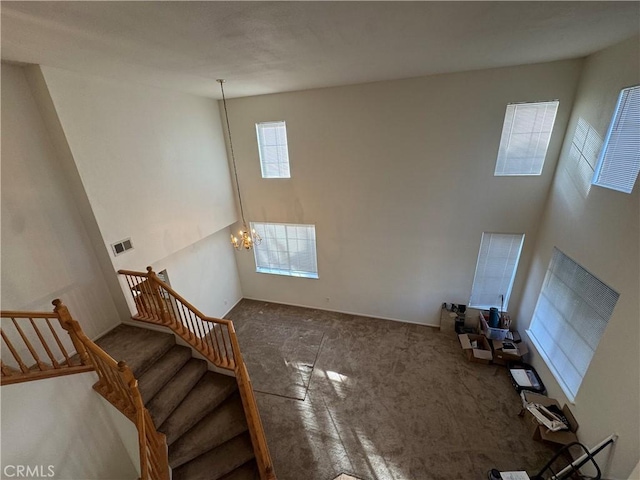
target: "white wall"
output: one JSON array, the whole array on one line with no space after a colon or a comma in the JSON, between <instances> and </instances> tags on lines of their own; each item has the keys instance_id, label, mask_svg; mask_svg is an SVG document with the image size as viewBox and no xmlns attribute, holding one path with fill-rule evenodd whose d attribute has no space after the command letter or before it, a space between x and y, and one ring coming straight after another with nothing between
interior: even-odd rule
<instances>
[{"instance_id":1,"label":"white wall","mask_svg":"<svg viewBox=\"0 0 640 480\"><path fill-rule=\"evenodd\" d=\"M236 220L235 208L217 104L212 99L88 76L54 68L41 67L49 91L106 246L128 237L132 239L135 249L112 259L115 268L140 269L172 254L226 227Z\"/></svg>"},{"instance_id":2,"label":"white wall","mask_svg":"<svg viewBox=\"0 0 640 480\"><path fill-rule=\"evenodd\" d=\"M613 433L620 435L607 478L626 479L640 458L640 429L639 406L640 350L638 294L640 290L640 226L640 188L637 183L631 195L593 186L588 193L584 185L576 181L575 168L569 157L570 144L579 119L587 122L604 138L621 88L640 83L639 41L637 37L587 58L581 79L555 179L539 230L538 240L520 311L521 331L529 324L554 246L560 249L618 292L620 297L572 408L580 424L579 437L584 443L593 444ZM540 357L534 357L533 364L541 374L551 396L566 400L560 387Z\"/></svg>"},{"instance_id":3,"label":"white wall","mask_svg":"<svg viewBox=\"0 0 640 480\"><path fill-rule=\"evenodd\" d=\"M230 230L226 228L152 265L156 272L166 269L172 287L206 315L218 318L222 318L242 297L242 293L232 246L229 240Z\"/></svg>"},{"instance_id":4,"label":"white wall","mask_svg":"<svg viewBox=\"0 0 640 480\"><path fill-rule=\"evenodd\" d=\"M44 465L46 474L48 465L54 466L55 478L68 479L138 479L138 473L118 434L116 423L108 410L110 408L91 387L96 380L95 373L89 372L43 380L2 386L2 415L1 462L3 470L10 465Z\"/></svg>"},{"instance_id":5,"label":"white wall","mask_svg":"<svg viewBox=\"0 0 640 480\"><path fill-rule=\"evenodd\" d=\"M2 182L1 187L2 229L1 237L2 285L2 309L37 310L52 311L51 300L58 297L68 306L73 316L79 320L87 335L93 338L118 324L120 319L101 272L95 252L69 189L54 147L26 79L23 68L2 64Z\"/></svg>"},{"instance_id":6,"label":"white wall","mask_svg":"<svg viewBox=\"0 0 640 480\"><path fill-rule=\"evenodd\" d=\"M441 302L468 303L482 231L526 233L527 237L510 308L515 315L539 220L548 191L571 107L582 62L577 60L357 85L236 99L228 101L231 126L247 220L316 224L319 280L257 274L252 254L237 253L241 283L245 297L345 311L428 324L437 324ZM514 178L493 176L505 110L508 102L551 100L560 99L560 106L543 176ZM292 179L261 179L254 123L272 120L286 120Z\"/></svg>"}]
</instances>

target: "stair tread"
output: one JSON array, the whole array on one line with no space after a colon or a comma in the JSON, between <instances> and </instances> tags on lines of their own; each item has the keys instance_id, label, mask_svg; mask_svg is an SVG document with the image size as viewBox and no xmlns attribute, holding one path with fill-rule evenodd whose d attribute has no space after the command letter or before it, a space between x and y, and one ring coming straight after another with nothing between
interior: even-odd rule
<instances>
[{"instance_id":1,"label":"stair tread","mask_svg":"<svg viewBox=\"0 0 640 480\"><path fill-rule=\"evenodd\" d=\"M145 403L150 401L159 391L186 363L192 356L190 348L178 345L175 345L170 349L148 369L139 379L139 389Z\"/></svg>"},{"instance_id":2,"label":"stair tread","mask_svg":"<svg viewBox=\"0 0 640 480\"><path fill-rule=\"evenodd\" d=\"M207 371L207 363L202 360L191 358L184 365L159 391L147 404L146 406L150 413L155 425L161 425L178 406Z\"/></svg>"},{"instance_id":3,"label":"stair tread","mask_svg":"<svg viewBox=\"0 0 640 480\"><path fill-rule=\"evenodd\" d=\"M247 430L246 418L239 395L233 395L217 408L203 418L194 426L169 446L169 462L174 469L210 450L214 449Z\"/></svg>"},{"instance_id":4,"label":"stair tread","mask_svg":"<svg viewBox=\"0 0 640 480\"><path fill-rule=\"evenodd\" d=\"M197 383L171 415L160 425L159 430L165 434L169 445L196 424L200 419L208 414L225 401L237 388L236 378L208 371Z\"/></svg>"},{"instance_id":5,"label":"stair tread","mask_svg":"<svg viewBox=\"0 0 640 480\"><path fill-rule=\"evenodd\" d=\"M250 438L248 432L237 436L220 446L203 454L187 463L173 470L172 475L173 480L218 480L223 478L252 459L254 456Z\"/></svg>"},{"instance_id":6,"label":"stair tread","mask_svg":"<svg viewBox=\"0 0 640 480\"><path fill-rule=\"evenodd\" d=\"M158 332L153 330L121 324L94 342L118 362L124 359L135 375L138 379L143 373L175 344L175 337L171 334Z\"/></svg>"},{"instance_id":7,"label":"stair tread","mask_svg":"<svg viewBox=\"0 0 640 480\"><path fill-rule=\"evenodd\" d=\"M251 460L240 467L234 470L229 474L223 477L221 480L259 480L259 476L255 460Z\"/></svg>"}]
</instances>

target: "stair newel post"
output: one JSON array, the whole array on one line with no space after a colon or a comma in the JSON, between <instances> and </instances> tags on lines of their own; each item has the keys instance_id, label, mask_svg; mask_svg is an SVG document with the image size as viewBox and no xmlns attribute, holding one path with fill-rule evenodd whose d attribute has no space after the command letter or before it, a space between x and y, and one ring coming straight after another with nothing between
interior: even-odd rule
<instances>
[{"instance_id":1,"label":"stair newel post","mask_svg":"<svg viewBox=\"0 0 640 480\"><path fill-rule=\"evenodd\" d=\"M131 398L132 420L136 425L138 431L140 463L141 467L141 475L140 479L145 480L149 478L149 471L147 445L146 438L147 434L144 419L144 407L141 395L138 388L138 382L130 368L127 365L125 361L118 361L118 369L123 379L126 383L131 394Z\"/></svg>"},{"instance_id":2,"label":"stair newel post","mask_svg":"<svg viewBox=\"0 0 640 480\"><path fill-rule=\"evenodd\" d=\"M172 318L165 301L159 278L158 278L156 273L153 270L151 266L147 266L147 277L152 289L152 295L156 298L156 302L160 315L162 323L169 325L172 323Z\"/></svg>"},{"instance_id":3,"label":"stair newel post","mask_svg":"<svg viewBox=\"0 0 640 480\"><path fill-rule=\"evenodd\" d=\"M62 302L60 299L55 299L52 303L54 306L54 311L57 315L62 328L67 331L76 350L76 351L80 358L82 365L90 365L92 364L85 347L78 335L81 329L77 321L73 319L67 307Z\"/></svg>"}]
</instances>

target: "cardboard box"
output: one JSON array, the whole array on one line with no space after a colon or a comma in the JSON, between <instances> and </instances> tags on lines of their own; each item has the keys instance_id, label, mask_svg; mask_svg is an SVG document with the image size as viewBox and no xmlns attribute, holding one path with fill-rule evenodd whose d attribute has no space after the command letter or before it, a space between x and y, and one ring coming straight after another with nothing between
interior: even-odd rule
<instances>
[{"instance_id":1,"label":"cardboard box","mask_svg":"<svg viewBox=\"0 0 640 480\"><path fill-rule=\"evenodd\" d=\"M487 339L484 335L470 334L460 334L458 336L462 349L463 349L468 360L472 362L487 364L491 363L493 357L490 345ZM472 344L473 342L477 342L477 347L473 348Z\"/></svg>"},{"instance_id":2,"label":"cardboard box","mask_svg":"<svg viewBox=\"0 0 640 480\"><path fill-rule=\"evenodd\" d=\"M511 361L521 361L526 353L528 353L528 348L524 342L518 343L506 340L502 341L498 340L492 340L493 348L493 361L495 364L504 365ZM517 349L503 349L505 343L512 343Z\"/></svg>"},{"instance_id":3,"label":"cardboard box","mask_svg":"<svg viewBox=\"0 0 640 480\"><path fill-rule=\"evenodd\" d=\"M548 442L561 445L566 445L570 443L578 441L576 433L580 426L567 405L563 405L562 412L567 419L569 424L569 430L562 430L554 432L544 426L539 424L535 418L528 410L524 409L524 416L535 426L533 430L533 439L544 442ZM548 406L552 405L561 408L556 399L551 398L531 392L522 392L524 402L540 404L544 406Z\"/></svg>"}]
</instances>

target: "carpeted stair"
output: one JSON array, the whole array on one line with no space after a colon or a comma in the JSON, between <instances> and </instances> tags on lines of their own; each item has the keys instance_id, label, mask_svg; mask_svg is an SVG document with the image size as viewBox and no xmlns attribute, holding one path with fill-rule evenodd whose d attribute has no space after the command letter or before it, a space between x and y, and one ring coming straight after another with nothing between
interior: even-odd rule
<instances>
[{"instance_id":1,"label":"carpeted stair","mask_svg":"<svg viewBox=\"0 0 640 480\"><path fill-rule=\"evenodd\" d=\"M176 344L174 335L122 324L95 342L117 361L124 360L132 369L139 382L139 387L146 406L158 430L166 435L173 480L254 480L259 478L244 413L238 392L235 378L209 371L207 362L192 357L190 349Z\"/></svg>"}]
</instances>

